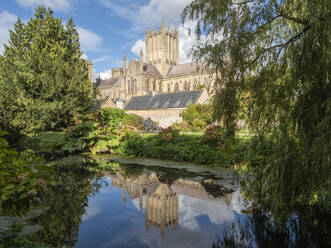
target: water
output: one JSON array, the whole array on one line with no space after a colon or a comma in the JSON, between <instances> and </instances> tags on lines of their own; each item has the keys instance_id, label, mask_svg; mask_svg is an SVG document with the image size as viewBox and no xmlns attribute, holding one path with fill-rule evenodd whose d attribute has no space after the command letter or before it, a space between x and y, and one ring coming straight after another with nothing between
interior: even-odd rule
<instances>
[{"instance_id":1,"label":"water","mask_svg":"<svg viewBox=\"0 0 331 248\"><path fill-rule=\"evenodd\" d=\"M46 190L41 197L41 204L31 207L42 211L38 216L30 219L28 225L38 225L42 229L28 237L36 243L42 243L54 247L102 248L109 247L252 247L331 247L331 216L309 206L282 200L288 198L283 191L272 205L269 199L262 198L260 193L264 186L260 184L258 178L253 174L249 177L239 177L233 170L156 160L136 159L111 159L107 158L91 159L80 157L69 157L55 162L56 174L51 176ZM103 169L111 164L117 171L105 172ZM13 211L2 209L2 215L8 215ZM276 203L279 211L273 211ZM287 186L289 194L293 191ZM27 213L30 208L21 212Z\"/></svg>"},{"instance_id":2,"label":"water","mask_svg":"<svg viewBox=\"0 0 331 248\"><path fill-rule=\"evenodd\" d=\"M141 175L133 177L124 177L119 173L106 176L101 188L97 194L89 197L89 203L80 226L76 247L209 247L212 243L217 241L217 237L223 229L247 216L240 212L243 207L239 192L234 189L224 189L223 193L213 196L200 183L207 180L210 185L221 184L223 180L210 180L200 177L179 178L168 184L160 181L160 175L156 172L145 169Z\"/></svg>"}]
</instances>

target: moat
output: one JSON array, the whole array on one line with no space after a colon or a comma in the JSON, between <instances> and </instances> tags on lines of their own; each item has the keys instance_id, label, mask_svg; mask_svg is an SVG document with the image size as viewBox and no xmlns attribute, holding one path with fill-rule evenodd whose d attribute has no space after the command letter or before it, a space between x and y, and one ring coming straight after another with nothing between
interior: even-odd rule
<instances>
[{"instance_id":1,"label":"moat","mask_svg":"<svg viewBox=\"0 0 331 248\"><path fill-rule=\"evenodd\" d=\"M248 179L238 175L234 170L230 169L206 167L197 165L145 159L113 159L101 157L96 160L82 157L69 157L56 162L59 166L55 176L50 181L40 203L31 209L20 209L27 214L26 223L32 231L30 238L38 243L49 245L41 247L75 247L79 248L134 247L327 247L331 244L330 235L329 215L316 214L310 209L286 209L278 215L273 215L260 205L261 200L255 192L242 187L253 187L245 183ZM100 166L112 166L114 170L99 170ZM10 215L10 207L6 214L5 210L2 215ZM287 216L285 222L283 216Z\"/></svg>"},{"instance_id":2,"label":"moat","mask_svg":"<svg viewBox=\"0 0 331 248\"><path fill-rule=\"evenodd\" d=\"M121 172L104 176L101 188L97 194L89 197L89 203L80 226L76 247L210 247L213 242L217 242L217 237L222 234L228 228L239 221L244 221L246 217L241 211L243 207L238 189L234 184L231 171L224 171L224 179L218 177L210 178L209 176L191 172L181 176L177 171L170 169L166 171L158 170L154 167L151 171L147 166L141 174L125 176Z\"/></svg>"}]
</instances>

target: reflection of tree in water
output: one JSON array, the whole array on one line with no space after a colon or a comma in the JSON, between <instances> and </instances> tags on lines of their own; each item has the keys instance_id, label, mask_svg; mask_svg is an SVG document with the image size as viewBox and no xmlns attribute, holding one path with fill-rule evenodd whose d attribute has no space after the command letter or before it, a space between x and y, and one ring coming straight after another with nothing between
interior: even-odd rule
<instances>
[{"instance_id":1,"label":"reflection of tree in water","mask_svg":"<svg viewBox=\"0 0 331 248\"><path fill-rule=\"evenodd\" d=\"M237 219L233 225L226 228L223 232L219 234L218 239L211 247L314 247L331 247L331 216L324 206L307 202L305 193L297 187L292 188L297 183L287 181L288 175L279 176L277 180L269 180L267 183L265 178L270 178L266 173L265 169L255 168L249 171L249 177L244 176L238 179L241 181L242 194L249 206L244 212L248 214ZM241 221L244 217L245 222ZM294 181L298 179L293 178Z\"/></svg>"},{"instance_id":2,"label":"reflection of tree in water","mask_svg":"<svg viewBox=\"0 0 331 248\"><path fill-rule=\"evenodd\" d=\"M121 175L125 178L137 178L144 173L144 166L136 165L126 164L122 164L120 165L120 169Z\"/></svg>"},{"instance_id":3,"label":"reflection of tree in water","mask_svg":"<svg viewBox=\"0 0 331 248\"><path fill-rule=\"evenodd\" d=\"M216 198L219 197L225 197L225 198L230 204L231 199L231 197L229 199L228 201L228 196L231 196L234 191L233 189L227 188L222 185L219 185L214 182L216 181L210 180L205 180L200 183L204 188L205 188L206 192Z\"/></svg>"},{"instance_id":4,"label":"reflection of tree in water","mask_svg":"<svg viewBox=\"0 0 331 248\"><path fill-rule=\"evenodd\" d=\"M195 176L197 176L197 174L183 169L168 168L162 167L151 167L149 168L151 171L155 171L160 182L166 184L171 185L177 180L181 178L183 179L186 178L191 178Z\"/></svg>"},{"instance_id":5,"label":"reflection of tree in water","mask_svg":"<svg viewBox=\"0 0 331 248\"><path fill-rule=\"evenodd\" d=\"M55 247L73 247L77 241L78 238L79 226L82 221L82 217L85 213L85 209L88 205L88 196L98 191L102 184L101 179L95 179L95 174L87 169L87 164L84 164L84 160L80 160L70 164L60 165L57 174L52 177L52 181L42 199L41 207L48 209L44 213L33 221L44 228L39 232L38 237L39 241Z\"/></svg>"},{"instance_id":6,"label":"reflection of tree in water","mask_svg":"<svg viewBox=\"0 0 331 248\"><path fill-rule=\"evenodd\" d=\"M271 216L255 209L250 217L249 215L245 218L237 218L235 223L226 227L217 237L217 241L212 244L211 248L226 247L224 248L235 247L269 247L273 248L286 247L330 247L331 243L330 236L329 237L330 229L328 225L331 220L323 218L327 216L320 216L319 220L315 219L316 223L311 222L311 214L310 210L305 212L310 216L306 216L303 213L292 216L287 222L285 226L281 227L277 226ZM306 222L307 218L310 220L310 222Z\"/></svg>"}]
</instances>

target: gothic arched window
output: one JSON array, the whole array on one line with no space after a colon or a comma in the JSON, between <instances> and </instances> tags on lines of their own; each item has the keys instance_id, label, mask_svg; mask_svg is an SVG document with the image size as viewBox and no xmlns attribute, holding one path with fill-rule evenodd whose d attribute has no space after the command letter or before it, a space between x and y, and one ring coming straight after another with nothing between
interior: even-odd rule
<instances>
[{"instance_id":1,"label":"gothic arched window","mask_svg":"<svg viewBox=\"0 0 331 248\"><path fill-rule=\"evenodd\" d=\"M198 86L198 82L196 80L193 85L193 90L196 90Z\"/></svg>"},{"instance_id":2,"label":"gothic arched window","mask_svg":"<svg viewBox=\"0 0 331 248\"><path fill-rule=\"evenodd\" d=\"M150 81L151 80L147 79L146 84L146 90L149 90L150 86Z\"/></svg>"},{"instance_id":3,"label":"gothic arched window","mask_svg":"<svg viewBox=\"0 0 331 248\"><path fill-rule=\"evenodd\" d=\"M189 91L189 86L187 82L185 80L184 87L184 91Z\"/></svg>"},{"instance_id":4,"label":"gothic arched window","mask_svg":"<svg viewBox=\"0 0 331 248\"><path fill-rule=\"evenodd\" d=\"M153 91L156 91L156 81L154 79L153 84Z\"/></svg>"},{"instance_id":5,"label":"gothic arched window","mask_svg":"<svg viewBox=\"0 0 331 248\"><path fill-rule=\"evenodd\" d=\"M162 82L159 82L159 92L162 92Z\"/></svg>"},{"instance_id":6,"label":"gothic arched window","mask_svg":"<svg viewBox=\"0 0 331 248\"><path fill-rule=\"evenodd\" d=\"M179 91L179 84L177 82L175 85L174 91L177 92Z\"/></svg>"},{"instance_id":7,"label":"gothic arched window","mask_svg":"<svg viewBox=\"0 0 331 248\"><path fill-rule=\"evenodd\" d=\"M170 84L168 82L167 88L167 92L170 92L171 90Z\"/></svg>"},{"instance_id":8,"label":"gothic arched window","mask_svg":"<svg viewBox=\"0 0 331 248\"><path fill-rule=\"evenodd\" d=\"M131 80L131 93L134 93L135 89L135 80Z\"/></svg>"}]
</instances>

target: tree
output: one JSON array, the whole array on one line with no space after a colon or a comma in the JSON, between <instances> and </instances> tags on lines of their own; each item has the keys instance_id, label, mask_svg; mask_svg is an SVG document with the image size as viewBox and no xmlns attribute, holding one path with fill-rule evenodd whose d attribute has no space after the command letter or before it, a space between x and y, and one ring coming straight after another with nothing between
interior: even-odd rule
<instances>
[{"instance_id":1,"label":"tree","mask_svg":"<svg viewBox=\"0 0 331 248\"><path fill-rule=\"evenodd\" d=\"M198 21L194 32L202 39L189 51L195 59L205 61L208 66L213 66L218 73L216 94L214 100L214 114L225 125L227 137L231 140L235 133L234 126L240 110L245 106L247 115L247 122L260 138L271 137L272 145L271 155L264 165L263 176L260 183L264 186L262 193L274 201L273 208L277 208L277 191L291 191L284 194L283 202L299 201L314 204L321 204L323 209L331 210L331 174L331 85L330 81L331 57L331 2L327 0L316 1L300 0L224 0L195 0L183 10L182 19L183 23L187 18Z\"/></svg>"},{"instance_id":2,"label":"tree","mask_svg":"<svg viewBox=\"0 0 331 248\"><path fill-rule=\"evenodd\" d=\"M71 18L64 27L61 19L54 18L52 10L40 7L36 9L34 16L24 25L19 18L10 32L9 46L5 44L4 55L0 57L0 128L20 130L24 133L28 133L49 130L56 130L69 124L71 119L81 116L92 107L93 91L92 84L88 79L88 74L85 61L81 57L79 35Z\"/></svg>"},{"instance_id":3,"label":"tree","mask_svg":"<svg viewBox=\"0 0 331 248\"><path fill-rule=\"evenodd\" d=\"M211 105L209 104L192 104L184 111L180 113L181 118L182 116L183 121L192 126L195 128L200 129L200 130L204 128L208 125L212 123L212 116Z\"/></svg>"}]
</instances>

